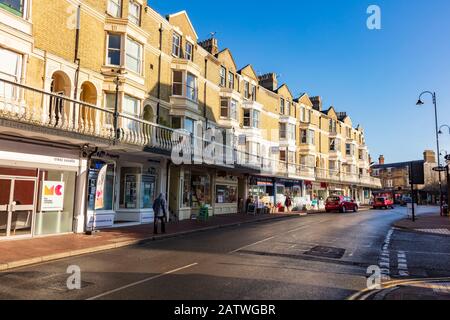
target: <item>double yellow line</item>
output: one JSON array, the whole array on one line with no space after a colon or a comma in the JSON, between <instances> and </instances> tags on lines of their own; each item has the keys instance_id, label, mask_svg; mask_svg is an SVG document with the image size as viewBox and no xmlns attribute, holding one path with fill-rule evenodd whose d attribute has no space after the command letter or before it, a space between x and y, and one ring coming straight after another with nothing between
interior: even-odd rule
<instances>
[{"instance_id":1,"label":"double yellow line","mask_svg":"<svg viewBox=\"0 0 450 320\"><path fill-rule=\"evenodd\" d=\"M446 277L442 278L424 278L416 279L398 280L386 282L382 284L382 289L365 289L359 292L354 294L345 300L353 301L362 300L366 300L370 296L383 291L395 288L395 287L404 286L415 284L427 283L450 282L450 277Z\"/></svg>"}]
</instances>

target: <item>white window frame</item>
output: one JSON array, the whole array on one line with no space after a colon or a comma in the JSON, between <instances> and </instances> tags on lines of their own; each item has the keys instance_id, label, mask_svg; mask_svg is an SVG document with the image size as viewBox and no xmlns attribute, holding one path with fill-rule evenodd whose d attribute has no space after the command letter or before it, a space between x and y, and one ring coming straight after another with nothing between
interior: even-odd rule
<instances>
[{"instance_id":1,"label":"white window frame","mask_svg":"<svg viewBox=\"0 0 450 320\"><path fill-rule=\"evenodd\" d=\"M234 90L235 88L235 83L234 76L235 78L234 72L233 74L230 70L228 73L228 85L229 89L230 89Z\"/></svg>"},{"instance_id":2,"label":"white window frame","mask_svg":"<svg viewBox=\"0 0 450 320\"><path fill-rule=\"evenodd\" d=\"M220 71L220 83L219 85L224 88L226 87L227 79L226 81L227 75L227 71L225 67L223 66L221 66Z\"/></svg>"},{"instance_id":3,"label":"white window frame","mask_svg":"<svg viewBox=\"0 0 450 320\"><path fill-rule=\"evenodd\" d=\"M194 46L191 42L187 41L186 42L185 55L185 59L192 61L193 59L193 54ZM190 50L187 49L190 48Z\"/></svg>"},{"instance_id":4,"label":"white window frame","mask_svg":"<svg viewBox=\"0 0 450 320\"><path fill-rule=\"evenodd\" d=\"M252 110L251 115L252 119L251 120L251 124L254 129L259 129L260 125L260 118L261 112L258 110Z\"/></svg>"},{"instance_id":5,"label":"white window frame","mask_svg":"<svg viewBox=\"0 0 450 320\"><path fill-rule=\"evenodd\" d=\"M124 0L108 0L107 9L107 13L113 17L117 18L121 18L122 16L122 11L123 5L122 1ZM111 6L114 6L117 11L117 14L114 14L112 10L111 11Z\"/></svg>"},{"instance_id":6,"label":"white window frame","mask_svg":"<svg viewBox=\"0 0 450 320\"><path fill-rule=\"evenodd\" d=\"M107 33L106 46L106 65L111 66L119 67L122 66L123 62L123 46L124 48L123 38L124 38L122 34L118 33L109 32ZM119 53L120 59L119 64L111 64L109 60L109 53L111 50L115 51L119 51ZM109 46L110 41L110 37L113 35L114 36L118 36L120 39L120 47L119 49L115 48L111 49Z\"/></svg>"},{"instance_id":7,"label":"white window frame","mask_svg":"<svg viewBox=\"0 0 450 320\"><path fill-rule=\"evenodd\" d=\"M284 98L280 98L280 114L284 115L285 113L285 100Z\"/></svg>"},{"instance_id":8,"label":"white window frame","mask_svg":"<svg viewBox=\"0 0 450 320\"><path fill-rule=\"evenodd\" d=\"M179 33L174 32L172 38L172 55L175 57L180 58L181 56L181 35L177 34ZM178 40L178 44L174 41L177 40Z\"/></svg>"},{"instance_id":9,"label":"white window frame","mask_svg":"<svg viewBox=\"0 0 450 320\"><path fill-rule=\"evenodd\" d=\"M133 0L129 0L129 9L128 20L135 24L135 25L140 26L141 22L141 14L142 6L137 2ZM132 12L131 8L133 8L133 7L137 8L137 16L133 15Z\"/></svg>"},{"instance_id":10,"label":"white window frame","mask_svg":"<svg viewBox=\"0 0 450 320\"><path fill-rule=\"evenodd\" d=\"M130 37L127 37L126 41L125 60L125 65L127 69L140 75L142 74L142 67L143 63L142 59L143 55L143 45L137 41ZM127 49L128 45L128 41L138 45L139 51L139 57L134 57L130 55ZM134 70L129 67L128 64L128 59L132 59L137 60L138 70Z\"/></svg>"}]
</instances>

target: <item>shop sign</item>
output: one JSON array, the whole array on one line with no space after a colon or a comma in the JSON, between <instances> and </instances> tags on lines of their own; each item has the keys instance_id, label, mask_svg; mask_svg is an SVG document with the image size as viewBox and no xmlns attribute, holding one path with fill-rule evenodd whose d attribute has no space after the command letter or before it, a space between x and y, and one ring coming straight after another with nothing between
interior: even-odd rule
<instances>
[{"instance_id":1,"label":"shop sign","mask_svg":"<svg viewBox=\"0 0 450 320\"><path fill-rule=\"evenodd\" d=\"M104 165L100 171L97 180L96 190L95 199L95 210L96 210L104 208L104 192L105 188L107 171L108 165Z\"/></svg>"},{"instance_id":2,"label":"shop sign","mask_svg":"<svg viewBox=\"0 0 450 320\"><path fill-rule=\"evenodd\" d=\"M44 181L42 190L41 209L42 212L49 211L63 211L64 203L64 182Z\"/></svg>"}]
</instances>

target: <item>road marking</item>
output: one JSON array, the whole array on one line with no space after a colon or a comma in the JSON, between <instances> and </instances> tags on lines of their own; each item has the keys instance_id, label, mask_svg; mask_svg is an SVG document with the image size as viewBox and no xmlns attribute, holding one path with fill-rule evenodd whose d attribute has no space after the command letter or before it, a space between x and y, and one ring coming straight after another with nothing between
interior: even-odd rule
<instances>
[{"instance_id":1,"label":"road marking","mask_svg":"<svg viewBox=\"0 0 450 320\"><path fill-rule=\"evenodd\" d=\"M403 251L399 251L397 256L398 258L398 263L397 263L400 277L409 277L410 275L408 270L408 266L407 262L406 253Z\"/></svg>"},{"instance_id":2,"label":"road marking","mask_svg":"<svg viewBox=\"0 0 450 320\"><path fill-rule=\"evenodd\" d=\"M98 295L87 299L88 300L95 300L117 292L138 285L157 279L186 269L191 268L197 265L198 265L198 263L194 263L189 265L172 270L152 277L123 286L116 289L111 290Z\"/></svg>"},{"instance_id":3,"label":"road marking","mask_svg":"<svg viewBox=\"0 0 450 320\"><path fill-rule=\"evenodd\" d=\"M237 249L230 252L228 253L231 254L232 254L247 248L252 246L266 242L275 238L277 236L272 236L272 237L264 239L260 241L247 245Z\"/></svg>"},{"instance_id":4,"label":"road marking","mask_svg":"<svg viewBox=\"0 0 450 320\"><path fill-rule=\"evenodd\" d=\"M391 242L391 238L394 232L394 229L391 229L387 234L385 239L380 257L378 264L380 268L382 276L382 282L386 281L390 281L390 255L389 246Z\"/></svg>"}]
</instances>

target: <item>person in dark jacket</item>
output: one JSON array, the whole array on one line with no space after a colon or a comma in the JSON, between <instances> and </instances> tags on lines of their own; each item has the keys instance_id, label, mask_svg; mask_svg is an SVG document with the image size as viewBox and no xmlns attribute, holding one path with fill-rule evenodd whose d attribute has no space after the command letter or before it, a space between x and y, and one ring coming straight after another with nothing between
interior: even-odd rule
<instances>
[{"instance_id":1,"label":"person in dark jacket","mask_svg":"<svg viewBox=\"0 0 450 320\"><path fill-rule=\"evenodd\" d=\"M165 227L166 211L166 202L165 197L163 193L161 193L158 198L154 201L153 205L154 215L154 234L158 234L158 221L161 221L161 230L163 234L166 233Z\"/></svg>"}]
</instances>

